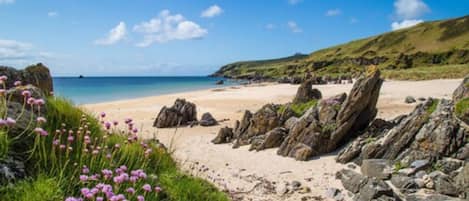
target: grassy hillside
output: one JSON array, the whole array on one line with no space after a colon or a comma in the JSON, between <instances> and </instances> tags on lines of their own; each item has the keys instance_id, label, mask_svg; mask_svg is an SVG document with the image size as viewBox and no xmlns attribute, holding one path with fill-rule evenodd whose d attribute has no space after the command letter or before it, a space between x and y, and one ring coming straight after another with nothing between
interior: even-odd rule
<instances>
[{"instance_id":1,"label":"grassy hillside","mask_svg":"<svg viewBox=\"0 0 469 201\"><path fill-rule=\"evenodd\" d=\"M460 69L469 69L469 15L460 18L422 23L416 26L346 43L314 52L307 56L300 55L274 60L239 62L224 66L213 75L237 78L251 78L255 77L276 78L287 76L303 76L307 72L312 72L318 75L331 75L352 74L362 72L364 67L373 64L382 69L386 74L391 75L395 72L402 74L397 78L404 79L414 79L415 73L409 69L417 68L421 71L437 72L443 76L446 71L454 72ZM438 74L424 74L429 76L416 78L423 79L437 78ZM412 77L406 77L407 72L414 73ZM461 77L465 74L454 73L456 77Z\"/></svg>"}]
</instances>

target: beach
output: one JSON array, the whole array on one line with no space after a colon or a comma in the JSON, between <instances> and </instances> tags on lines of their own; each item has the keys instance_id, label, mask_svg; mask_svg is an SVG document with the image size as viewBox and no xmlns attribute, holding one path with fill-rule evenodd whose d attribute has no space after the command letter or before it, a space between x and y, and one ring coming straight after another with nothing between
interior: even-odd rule
<instances>
[{"instance_id":1,"label":"beach","mask_svg":"<svg viewBox=\"0 0 469 201\"><path fill-rule=\"evenodd\" d=\"M321 197L326 199L326 190L330 187L342 188L340 181L336 180L334 173L346 166L335 162L335 153L328 154L305 162L296 161L292 158L281 157L276 154L277 149L270 149L258 152L254 151L248 151L248 145L234 150L231 144L215 145L210 142L215 136L220 128L226 126L233 127L234 123L242 117L244 110L255 111L265 104L270 103L286 103L292 100L299 85L266 83L241 86L230 86L222 88L179 93L141 98L82 105L87 110L96 114L100 112L106 112L110 119L123 120L126 116L134 119L144 138L157 138L170 149L182 168L189 173L209 180L222 190L227 192L236 200L300 200L306 196L312 199ZM405 104L404 99L408 96L412 96L416 99L430 97L451 99L452 91L461 83L460 78L450 80L406 81L385 81L381 89L378 104L378 114L377 118L390 119L400 115L409 113L419 103ZM155 118L162 107L172 105L176 98L183 98L196 104L199 119L204 112L209 112L218 120L227 119L216 126L210 127L195 126L191 128L187 127L175 129L157 129L152 126ZM351 91L352 84L340 84L338 85L316 85L312 86L321 91L324 98ZM294 194L281 194L285 184L297 181L310 188L311 192L298 192Z\"/></svg>"}]
</instances>

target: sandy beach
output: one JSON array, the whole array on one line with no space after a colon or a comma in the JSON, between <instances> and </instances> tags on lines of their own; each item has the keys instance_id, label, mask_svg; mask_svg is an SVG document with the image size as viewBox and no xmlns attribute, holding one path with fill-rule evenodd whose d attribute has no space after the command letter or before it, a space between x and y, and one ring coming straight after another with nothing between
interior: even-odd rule
<instances>
[{"instance_id":1,"label":"sandy beach","mask_svg":"<svg viewBox=\"0 0 469 201\"><path fill-rule=\"evenodd\" d=\"M132 117L146 138L156 137L168 147L175 151L174 156L184 170L192 174L206 179L212 182L219 188L228 192L236 200L300 200L305 197L309 200L321 197L326 199L326 189L330 187L342 188L340 182L335 179L334 173L345 166L334 161L334 153L304 162L296 161L294 159L278 156L275 148L258 152L248 150L247 146L236 149L232 149L230 144L215 145L210 142L215 136L219 128L226 126L232 127L235 121L241 118L244 110L255 111L265 104L270 103L286 103L292 100L299 85L265 83L254 85L231 87L213 90L206 90L109 102L103 103L83 105L85 109L95 113L105 111L111 119L122 120L127 117ZM457 87L461 80L405 81L386 81L381 90L378 105L378 118L390 119L399 115L409 113L418 103L406 104L404 100L406 96L421 97L451 98L452 91ZM159 111L164 105L171 106L176 98L183 98L196 104L199 118L205 112L210 112L217 120L228 119L217 126L170 129L157 129L152 127L153 122ZM313 86L319 89L325 98L344 92L348 93L352 87L351 83L341 85L323 85ZM286 183L298 180L304 186L311 188L311 192L281 195Z\"/></svg>"}]
</instances>

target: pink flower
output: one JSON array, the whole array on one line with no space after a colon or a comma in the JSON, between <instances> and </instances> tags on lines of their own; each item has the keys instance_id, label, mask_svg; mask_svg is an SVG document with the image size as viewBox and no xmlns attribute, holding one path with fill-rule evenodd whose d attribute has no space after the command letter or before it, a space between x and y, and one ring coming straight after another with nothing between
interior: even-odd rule
<instances>
[{"instance_id":1,"label":"pink flower","mask_svg":"<svg viewBox=\"0 0 469 201\"><path fill-rule=\"evenodd\" d=\"M85 165L84 167L83 165L82 172L84 174L88 174L89 172L89 168Z\"/></svg>"},{"instance_id":2,"label":"pink flower","mask_svg":"<svg viewBox=\"0 0 469 201\"><path fill-rule=\"evenodd\" d=\"M22 85L22 82L20 81L15 81L14 84L14 86L18 87L18 86Z\"/></svg>"},{"instance_id":3,"label":"pink flower","mask_svg":"<svg viewBox=\"0 0 469 201\"><path fill-rule=\"evenodd\" d=\"M43 117L38 117L37 120L38 123L46 123L46 119Z\"/></svg>"},{"instance_id":4,"label":"pink flower","mask_svg":"<svg viewBox=\"0 0 469 201\"><path fill-rule=\"evenodd\" d=\"M126 192L130 194L134 194L135 193L135 189L131 187L127 189Z\"/></svg>"},{"instance_id":5,"label":"pink flower","mask_svg":"<svg viewBox=\"0 0 469 201\"><path fill-rule=\"evenodd\" d=\"M107 130L109 130L111 127L111 123L109 122L105 122L104 125Z\"/></svg>"},{"instance_id":6,"label":"pink flower","mask_svg":"<svg viewBox=\"0 0 469 201\"><path fill-rule=\"evenodd\" d=\"M39 105L44 105L45 103L46 102L42 99L39 99L35 100L34 104L38 105L41 106Z\"/></svg>"},{"instance_id":7,"label":"pink flower","mask_svg":"<svg viewBox=\"0 0 469 201\"><path fill-rule=\"evenodd\" d=\"M0 89L0 96L4 96L6 94L6 90L4 89Z\"/></svg>"},{"instance_id":8,"label":"pink flower","mask_svg":"<svg viewBox=\"0 0 469 201\"><path fill-rule=\"evenodd\" d=\"M74 137L71 135L69 135L67 139L69 142L73 142L74 141Z\"/></svg>"},{"instance_id":9,"label":"pink flower","mask_svg":"<svg viewBox=\"0 0 469 201\"><path fill-rule=\"evenodd\" d=\"M100 152L99 151L95 149L95 150L92 151L93 156L94 155L96 155Z\"/></svg>"},{"instance_id":10,"label":"pink flower","mask_svg":"<svg viewBox=\"0 0 469 201\"><path fill-rule=\"evenodd\" d=\"M126 120L125 118L125 123L128 124L132 122L132 119L131 118L127 118Z\"/></svg>"},{"instance_id":11,"label":"pink flower","mask_svg":"<svg viewBox=\"0 0 469 201\"><path fill-rule=\"evenodd\" d=\"M38 127L39 128L35 128L34 131L35 133L41 136L47 136L48 134L48 132L44 130L43 129Z\"/></svg>"},{"instance_id":12,"label":"pink flower","mask_svg":"<svg viewBox=\"0 0 469 201\"><path fill-rule=\"evenodd\" d=\"M0 81L4 81L3 82L7 80L9 78L5 75L1 75L3 76L0 76Z\"/></svg>"},{"instance_id":13,"label":"pink flower","mask_svg":"<svg viewBox=\"0 0 469 201\"><path fill-rule=\"evenodd\" d=\"M88 180L88 176L86 175L80 175L79 178L81 182L86 182Z\"/></svg>"},{"instance_id":14,"label":"pink flower","mask_svg":"<svg viewBox=\"0 0 469 201\"><path fill-rule=\"evenodd\" d=\"M137 200L140 201L145 201L144 196L140 195L138 197L137 195Z\"/></svg>"},{"instance_id":15,"label":"pink flower","mask_svg":"<svg viewBox=\"0 0 469 201\"><path fill-rule=\"evenodd\" d=\"M106 117L106 113L105 112L101 112L100 114L101 118L105 118Z\"/></svg>"},{"instance_id":16,"label":"pink flower","mask_svg":"<svg viewBox=\"0 0 469 201\"><path fill-rule=\"evenodd\" d=\"M107 155L106 153L106 158L109 159L113 156L109 153Z\"/></svg>"},{"instance_id":17,"label":"pink flower","mask_svg":"<svg viewBox=\"0 0 469 201\"><path fill-rule=\"evenodd\" d=\"M96 201L104 201L104 198L102 197L96 197Z\"/></svg>"},{"instance_id":18,"label":"pink flower","mask_svg":"<svg viewBox=\"0 0 469 201\"><path fill-rule=\"evenodd\" d=\"M83 188L81 189L81 193L83 196L87 196L85 195L87 194L91 191L87 188Z\"/></svg>"},{"instance_id":19,"label":"pink flower","mask_svg":"<svg viewBox=\"0 0 469 201\"><path fill-rule=\"evenodd\" d=\"M113 125L116 126L119 124L118 121L113 121Z\"/></svg>"},{"instance_id":20,"label":"pink flower","mask_svg":"<svg viewBox=\"0 0 469 201\"><path fill-rule=\"evenodd\" d=\"M7 125L7 124L6 120L2 119L0 119L0 127L8 126Z\"/></svg>"},{"instance_id":21,"label":"pink flower","mask_svg":"<svg viewBox=\"0 0 469 201\"><path fill-rule=\"evenodd\" d=\"M6 119L6 124L9 126L14 126L16 124L16 120L13 119L9 117Z\"/></svg>"},{"instance_id":22,"label":"pink flower","mask_svg":"<svg viewBox=\"0 0 469 201\"><path fill-rule=\"evenodd\" d=\"M62 144L58 147L61 149L65 149L67 147L63 144Z\"/></svg>"},{"instance_id":23,"label":"pink flower","mask_svg":"<svg viewBox=\"0 0 469 201\"><path fill-rule=\"evenodd\" d=\"M36 98L30 97L27 99L27 104L32 105L34 105L36 100L34 99Z\"/></svg>"},{"instance_id":24,"label":"pink flower","mask_svg":"<svg viewBox=\"0 0 469 201\"><path fill-rule=\"evenodd\" d=\"M148 184L144 184L146 185L143 185L142 189L147 192L151 192L152 190L151 186Z\"/></svg>"},{"instance_id":25,"label":"pink flower","mask_svg":"<svg viewBox=\"0 0 469 201\"><path fill-rule=\"evenodd\" d=\"M114 144L115 148L120 148L120 144L115 144L115 146Z\"/></svg>"},{"instance_id":26,"label":"pink flower","mask_svg":"<svg viewBox=\"0 0 469 201\"><path fill-rule=\"evenodd\" d=\"M161 187L158 186L154 188L154 191L158 193L161 192L162 188L161 190Z\"/></svg>"},{"instance_id":27,"label":"pink flower","mask_svg":"<svg viewBox=\"0 0 469 201\"><path fill-rule=\"evenodd\" d=\"M56 138L53 142L54 147L55 146L59 145L60 141L57 139Z\"/></svg>"}]
</instances>

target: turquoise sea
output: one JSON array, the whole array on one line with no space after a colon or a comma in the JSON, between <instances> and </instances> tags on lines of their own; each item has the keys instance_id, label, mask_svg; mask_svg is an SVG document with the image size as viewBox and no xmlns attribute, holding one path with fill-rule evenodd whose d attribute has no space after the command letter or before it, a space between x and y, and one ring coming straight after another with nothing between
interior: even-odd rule
<instances>
[{"instance_id":1,"label":"turquoise sea","mask_svg":"<svg viewBox=\"0 0 469 201\"><path fill-rule=\"evenodd\" d=\"M150 96L197 90L221 87L240 84L240 81L226 80L224 78L225 84L223 85L216 85L215 82L223 78L217 78L202 76L192 76L190 77L87 77L83 78L71 77L54 77L54 94L56 95L65 97L77 104L95 103L108 101Z\"/></svg>"}]
</instances>

